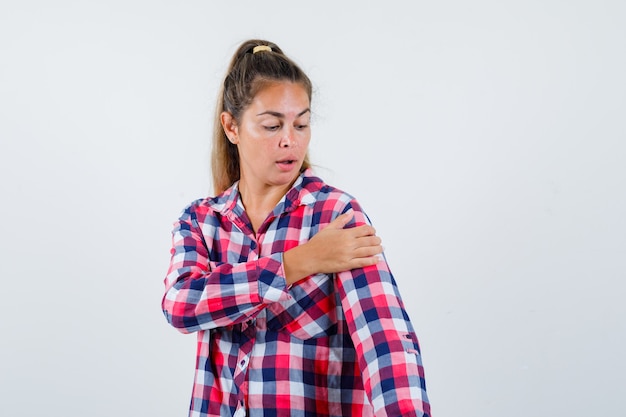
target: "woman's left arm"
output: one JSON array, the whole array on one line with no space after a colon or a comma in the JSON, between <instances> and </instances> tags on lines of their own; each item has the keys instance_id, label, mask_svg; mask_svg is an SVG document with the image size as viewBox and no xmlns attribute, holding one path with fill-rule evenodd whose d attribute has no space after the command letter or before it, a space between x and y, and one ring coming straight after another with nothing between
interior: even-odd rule
<instances>
[{"instance_id":1,"label":"woman's left arm","mask_svg":"<svg viewBox=\"0 0 626 417\"><path fill-rule=\"evenodd\" d=\"M427 396L418 340L403 304L398 288L385 260L382 260L375 265L338 273L336 281L340 297L363 376L364 386L372 402L376 416L399 416L430 417L430 407ZM355 225L370 223L363 212L355 208Z\"/></svg>"}]
</instances>

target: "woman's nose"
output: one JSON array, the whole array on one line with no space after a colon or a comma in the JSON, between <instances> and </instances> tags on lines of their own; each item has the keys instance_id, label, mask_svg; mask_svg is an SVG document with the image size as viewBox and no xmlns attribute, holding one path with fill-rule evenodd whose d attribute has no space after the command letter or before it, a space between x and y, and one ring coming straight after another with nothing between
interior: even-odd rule
<instances>
[{"instance_id":1,"label":"woman's nose","mask_svg":"<svg viewBox=\"0 0 626 417\"><path fill-rule=\"evenodd\" d=\"M294 137L293 134L293 130L289 128L286 128L284 134L282 135L280 143L280 147L284 147L286 148L292 146Z\"/></svg>"}]
</instances>

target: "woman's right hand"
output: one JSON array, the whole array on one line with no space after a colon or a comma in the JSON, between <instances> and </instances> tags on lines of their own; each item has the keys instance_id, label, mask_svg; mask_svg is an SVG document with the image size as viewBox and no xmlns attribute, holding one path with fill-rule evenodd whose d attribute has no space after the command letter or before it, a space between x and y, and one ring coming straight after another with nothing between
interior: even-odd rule
<instances>
[{"instance_id":1,"label":"woman's right hand","mask_svg":"<svg viewBox=\"0 0 626 417\"><path fill-rule=\"evenodd\" d=\"M369 225L364 225L344 230L345 225L349 223L355 214L350 210L339 216L315 235L306 243L285 252L283 258L285 272L287 284L290 285L305 277L318 273L334 273L374 265L381 260L378 255L382 253L381 239L375 234L375 229Z\"/></svg>"}]
</instances>

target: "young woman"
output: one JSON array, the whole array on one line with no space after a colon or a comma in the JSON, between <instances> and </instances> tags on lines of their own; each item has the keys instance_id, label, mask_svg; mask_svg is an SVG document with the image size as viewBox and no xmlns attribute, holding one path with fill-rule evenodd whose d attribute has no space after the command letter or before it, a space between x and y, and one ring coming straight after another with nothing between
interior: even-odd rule
<instances>
[{"instance_id":1,"label":"young woman","mask_svg":"<svg viewBox=\"0 0 626 417\"><path fill-rule=\"evenodd\" d=\"M418 343L395 282L382 255L381 242L356 199L314 177L306 154L310 140L311 82L301 69L274 44L260 39L243 42L233 57L217 104L212 161L215 197L197 200L186 207L174 227L170 266L165 282L166 292L161 304L168 322L184 333L198 333L196 372L189 416L431 416Z\"/></svg>"}]
</instances>

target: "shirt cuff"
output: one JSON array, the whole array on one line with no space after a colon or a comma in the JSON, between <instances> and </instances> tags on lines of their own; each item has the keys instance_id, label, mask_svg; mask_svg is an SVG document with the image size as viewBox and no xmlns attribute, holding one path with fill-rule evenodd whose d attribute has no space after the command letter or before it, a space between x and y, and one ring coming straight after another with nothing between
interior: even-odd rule
<instances>
[{"instance_id":1,"label":"shirt cuff","mask_svg":"<svg viewBox=\"0 0 626 417\"><path fill-rule=\"evenodd\" d=\"M282 253L275 253L273 255L259 259L257 263L258 285L258 293L261 300L265 303L283 301L291 298L287 290L286 280L283 265L283 258Z\"/></svg>"}]
</instances>

